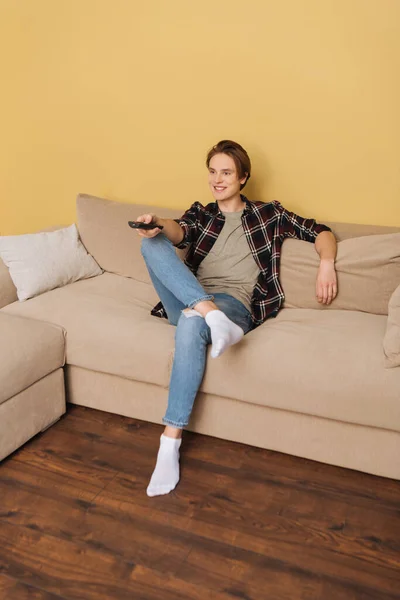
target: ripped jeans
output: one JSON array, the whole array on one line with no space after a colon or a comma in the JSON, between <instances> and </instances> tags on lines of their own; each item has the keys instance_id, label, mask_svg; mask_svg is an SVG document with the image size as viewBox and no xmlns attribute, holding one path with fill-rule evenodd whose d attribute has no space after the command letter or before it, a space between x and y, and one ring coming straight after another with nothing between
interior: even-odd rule
<instances>
[{"instance_id":1,"label":"ripped jeans","mask_svg":"<svg viewBox=\"0 0 400 600\"><path fill-rule=\"evenodd\" d=\"M206 362L207 345L211 344L210 329L202 315L186 317L182 312L185 308L193 308L199 301L212 300L225 315L244 330L245 335L252 327L251 314L239 300L225 293L207 294L194 275L176 254L175 247L162 232L153 238L143 238L141 250L154 287L165 309L170 323L176 326L175 339L175 353L170 382L167 411L163 419L163 424L181 428L188 424L195 399L203 378Z\"/></svg>"}]
</instances>

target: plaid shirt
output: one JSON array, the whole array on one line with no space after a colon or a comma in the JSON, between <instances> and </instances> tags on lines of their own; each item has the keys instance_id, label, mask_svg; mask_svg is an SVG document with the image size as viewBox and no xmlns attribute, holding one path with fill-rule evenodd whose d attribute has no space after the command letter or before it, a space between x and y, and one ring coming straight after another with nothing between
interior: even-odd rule
<instances>
[{"instance_id":1,"label":"plaid shirt","mask_svg":"<svg viewBox=\"0 0 400 600\"><path fill-rule=\"evenodd\" d=\"M242 224L250 248L260 272L251 300L251 312L253 327L260 325L267 319L276 316L284 301L284 293L279 280L279 269L281 250L284 239L290 237L314 243L317 235L323 231L332 231L329 227L317 223L312 219L306 219L286 210L278 201L264 203L259 201L251 202L245 196L240 195L245 204L242 216ZM184 231L184 238L177 247L182 249L189 246L184 262L194 274L213 246L224 225L225 219L216 201L205 206L196 201L184 214L181 218L176 220ZM163 317L167 315L160 301L150 313L155 316Z\"/></svg>"}]
</instances>

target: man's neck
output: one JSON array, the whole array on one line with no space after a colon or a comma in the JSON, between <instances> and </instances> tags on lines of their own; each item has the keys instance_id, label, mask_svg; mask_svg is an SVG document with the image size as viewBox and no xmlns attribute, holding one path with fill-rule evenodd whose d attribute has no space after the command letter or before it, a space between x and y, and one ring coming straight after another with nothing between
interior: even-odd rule
<instances>
[{"instance_id":1,"label":"man's neck","mask_svg":"<svg viewBox=\"0 0 400 600\"><path fill-rule=\"evenodd\" d=\"M221 212L239 212L243 210L245 206L245 202L243 202L240 195L234 197L227 200L218 201L217 203L219 208Z\"/></svg>"}]
</instances>

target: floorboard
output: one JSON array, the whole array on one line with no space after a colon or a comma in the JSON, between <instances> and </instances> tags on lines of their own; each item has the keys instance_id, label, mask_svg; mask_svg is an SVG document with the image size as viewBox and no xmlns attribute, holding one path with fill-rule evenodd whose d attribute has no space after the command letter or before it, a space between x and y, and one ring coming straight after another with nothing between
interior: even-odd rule
<instances>
[{"instance_id":1,"label":"floorboard","mask_svg":"<svg viewBox=\"0 0 400 600\"><path fill-rule=\"evenodd\" d=\"M393 600L400 599L400 482L193 433L185 432L181 453L181 480L175 490L167 496L148 498L145 490L154 467L161 426L77 406L69 406L67 414L55 425L23 446L0 464L0 599L9 600L31 598L41 600L117 600L121 599L166 600Z\"/></svg>"}]
</instances>

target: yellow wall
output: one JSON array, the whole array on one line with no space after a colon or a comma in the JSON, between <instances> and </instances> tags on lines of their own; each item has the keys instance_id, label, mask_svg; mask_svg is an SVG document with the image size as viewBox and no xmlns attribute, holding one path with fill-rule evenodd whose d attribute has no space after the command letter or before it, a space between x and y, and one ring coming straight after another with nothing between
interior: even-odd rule
<instances>
[{"instance_id":1,"label":"yellow wall","mask_svg":"<svg viewBox=\"0 0 400 600\"><path fill-rule=\"evenodd\" d=\"M292 211L319 219L400 226L400 0L200 0L17 0L0 0L0 45L2 89L0 96L0 234L29 232L53 224L68 224L75 219L75 195L80 191L128 202L145 202L184 209L194 201L209 202L204 159L207 149L223 137L237 140L245 146L253 161L254 173L246 192L250 198L268 201L276 198Z\"/></svg>"}]
</instances>

